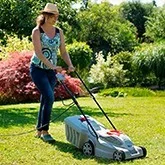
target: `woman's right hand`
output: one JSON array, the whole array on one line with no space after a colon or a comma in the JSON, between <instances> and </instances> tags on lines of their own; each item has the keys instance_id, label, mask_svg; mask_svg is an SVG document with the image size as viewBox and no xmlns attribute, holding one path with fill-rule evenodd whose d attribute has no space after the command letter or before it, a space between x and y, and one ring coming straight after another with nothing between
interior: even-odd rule
<instances>
[{"instance_id":1,"label":"woman's right hand","mask_svg":"<svg viewBox=\"0 0 165 165\"><path fill-rule=\"evenodd\" d=\"M53 69L58 73L61 73L63 69L62 68L61 66L57 66Z\"/></svg>"}]
</instances>

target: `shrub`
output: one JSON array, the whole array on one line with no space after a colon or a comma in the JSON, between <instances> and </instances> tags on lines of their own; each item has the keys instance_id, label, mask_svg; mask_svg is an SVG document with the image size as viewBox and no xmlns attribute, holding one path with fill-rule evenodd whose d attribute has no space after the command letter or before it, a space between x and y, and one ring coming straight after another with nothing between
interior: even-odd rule
<instances>
[{"instance_id":1,"label":"shrub","mask_svg":"<svg viewBox=\"0 0 165 165\"><path fill-rule=\"evenodd\" d=\"M92 63L92 53L93 53L89 46L84 42L79 42L75 41L71 44L68 44L67 47L68 52L71 58L72 62L76 69L79 73L81 77L85 82L85 83L89 85L87 79L87 78L89 75L89 68L91 67ZM66 66L66 65L60 56L59 55L58 64L59 65Z\"/></svg>"},{"instance_id":2,"label":"shrub","mask_svg":"<svg viewBox=\"0 0 165 165\"><path fill-rule=\"evenodd\" d=\"M143 47L135 52L134 56L133 57L133 62L137 67L145 76L151 74L151 73L155 75L157 79L157 84L154 84L159 86L159 88L160 88L164 79L165 79L165 52L164 43L157 43L155 44L149 44L143 45Z\"/></svg>"},{"instance_id":3,"label":"shrub","mask_svg":"<svg viewBox=\"0 0 165 165\"><path fill-rule=\"evenodd\" d=\"M29 64L32 53L31 51L25 51L21 52L17 52L11 53L9 57L5 60L0 61L0 85L1 83L0 90L0 103L3 104L16 103L35 102L39 100L39 93L34 84L31 80L31 78L29 74ZM64 83L66 83L66 86L74 93L72 94L78 95L82 92L81 88L81 84L79 80L75 78L73 78L65 74L66 79ZM56 99L58 99L60 95L61 96L65 99L65 98L69 98L69 96L61 85L60 85L55 89Z\"/></svg>"},{"instance_id":4,"label":"shrub","mask_svg":"<svg viewBox=\"0 0 165 165\"><path fill-rule=\"evenodd\" d=\"M28 69L29 67L30 58L32 54L32 52L21 52L23 53L13 52L9 58L0 62L0 82L1 86L0 89L1 103L11 103L28 101L28 100L32 101L36 100L37 94L38 94L35 89L34 84L32 83L30 78Z\"/></svg>"},{"instance_id":5,"label":"shrub","mask_svg":"<svg viewBox=\"0 0 165 165\"><path fill-rule=\"evenodd\" d=\"M113 88L105 89L100 91L99 95L104 96L119 97L131 96L136 97L144 97L155 96L156 94L155 92L149 89L145 88L139 88L135 87L137 88Z\"/></svg>"},{"instance_id":6,"label":"shrub","mask_svg":"<svg viewBox=\"0 0 165 165\"><path fill-rule=\"evenodd\" d=\"M123 65L123 69L126 70L132 69L131 68L132 63L131 65L132 61L132 53L128 52L129 51L123 52L123 51L119 53L114 56L113 55L113 60L117 61L118 62Z\"/></svg>"},{"instance_id":7,"label":"shrub","mask_svg":"<svg viewBox=\"0 0 165 165\"><path fill-rule=\"evenodd\" d=\"M8 36L10 35L5 35L6 40L6 44L1 46L0 54L0 58L2 59L8 57L9 53L13 52L17 52L15 51L19 52L23 50L32 50L33 48L32 42L29 41L28 37L23 37L25 38L20 39L15 35L11 36L13 35Z\"/></svg>"},{"instance_id":8,"label":"shrub","mask_svg":"<svg viewBox=\"0 0 165 165\"><path fill-rule=\"evenodd\" d=\"M90 76L92 81L96 84L99 83L105 87L106 88L110 87L123 86L126 82L125 76L126 72L126 70L123 70L123 65L119 64L117 61L113 61L111 56L110 53L107 57L107 60L104 59L103 56L102 52L101 52L97 54L96 62L97 62L96 64L92 65L90 72Z\"/></svg>"},{"instance_id":9,"label":"shrub","mask_svg":"<svg viewBox=\"0 0 165 165\"><path fill-rule=\"evenodd\" d=\"M141 76L142 75L138 68L136 67L132 61L133 55L134 54L127 51L125 52L121 52L117 54L114 57L113 55L113 60L117 61L118 63L123 65L123 70L127 70L126 74L125 75L125 76L128 80L126 84L124 85L127 86L135 86L141 82L139 79Z\"/></svg>"},{"instance_id":10,"label":"shrub","mask_svg":"<svg viewBox=\"0 0 165 165\"><path fill-rule=\"evenodd\" d=\"M92 53L92 51L88 45L84 42L79 42L75 41L71 44L68 44L67 46L67 50L71 58L73 64L77 69L81 70L88 69L91 63ZM58 62L63 65L63 61Z\"/></svg>"}]
</instances>

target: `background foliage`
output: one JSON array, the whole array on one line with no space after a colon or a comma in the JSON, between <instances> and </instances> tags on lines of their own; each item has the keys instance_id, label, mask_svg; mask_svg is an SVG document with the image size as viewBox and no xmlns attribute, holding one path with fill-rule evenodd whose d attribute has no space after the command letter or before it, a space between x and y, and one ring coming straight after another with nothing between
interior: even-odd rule
<instances>
[{"instance_id":1,"label":"background foliage","mask_svg":"<svg viewBox=\"0 0 165 165\"><path fill-rule=\"evenodd\" d=\"M121 13L123 14L124 18L125 18L130 21L130 22L134 24L134 25L137 29L137 37L140 41L144 41L145 40L145 36L144 35L146 30L145 28L145 24L147 20L147 16L148 18L152 13L154 9L154 5L152 3L144 4L139 1L134 1L132 2L126 2L122 4L121 9Z\"/></svg>"},{"instance_id":2,"label":"background foliage","mask_svg":"<svg viewBox=\"0 0 165 165\"><path fill-rule=\"evenodd\" d=\"M76 0L56 0L60 13L59 20L56 24L64 30L66 41L67 49L72 59L74 65L81 75L87 84L91 87L100 85L105 88L120 86L129 86L133 87L137 86L144 87L149 87L153 86L156 88L164 89L165 82L164 71L165 62L164 57L164 19L164 7L156 7L153 3L145 4L139 2L141 1L126 2L118 6L114 6L107 2L99 4L88 2L85 7L82 3L82 7L78 9L71 7ZM11 67L14 71L13 67L18 69L22 78L20 84L25 83L26 76L22 77L24 74L17 67L17 64L24 71L24 65L19 65L22 59L26 58L21 54L22 50L26 52L33 49L31 41L31 31L35 26L35 20L40 10L42 10L47 2L55 2L52 0L40 0L36 1L28 0L0 0L1 13L0 28L0 58L3 70L1 74L3 73L2 84L10 82L9 91L13 88L14 79L8 82L6 81L11 78L6 76L6 72L10 75L15 75L15 72L10 70L7 65L12 65L10 64L3 64L5 63L4 59L11 59L11 61L16 61L17 57L20 61L15 62ZM66 76L69 83L77 84L78 82L74 78ZM59 64L65 67L65 65L59 56ZM102 56L100 62L97 55L102 51ZM7 55L12 53L13 60ZM15 98L14 94L11 100Z\"/></svg>"},{"instance_id":3,"label":"background foliage","mask_svg":"<svg viewBox=\"0 0 165 165\"><path fill-rule=\"evenodd\" d=\"M31 0L0 0L1 15L0 24L0 35L3 36L7 34L13 34L11 33L17 34L19 38L21 38L25 36L31 36L31 32L32 30L35 26L35 22L36 18L41 10L43 9L47 2L54 3L54 1L52 0L39 0L35 1ZM71 7L71 3L75 1L73 0L57 0L56 2L58 6L60 12L59 23L58 23L60 27L62 27L65 32L71 25L73 26L71 27L78 26L74 16L76 15L76 10Z\"/></svg>"},{"instance_id":4,"label":"background foliage","mask_svg":"<svg viewBox=\"0 0 165 165\"><path fill-rule=\"evenodd\" d=\"M97 54L96 60L96 64L94 64L91 66L90 75L91 82L93 82L95 84L99 84L105 88L113 87L118 86L124 86L124 85L126 82L125 76L126 70L123 70L123 65L118 63L117 61L113 61L113 60L110 54L107 56L107 60L104 59L103 56L102 52L101 52Z\"/></svg>"},{"instance_id":5,"label":"background foliage","mask_svg":"<svg viewBox=\"0 0 165 165\"><path fill-rule=\"evenodd\" d=\"M142 72L144 76L148 75L152 73L154 73L154 74L158 80L157 82L160 89L162 84L165 77L165 53L164 42L162 43L152 44L144 46L141 50L135 52L134 56L133 61L138 68Z\"/></svg>"},{"instance_id":6,"label":"background foliage","mask_svg":"<svg viewBox=\"0 0 165 165\"><path fill-rule=\"evenodd\" d=\"M16 36L18 35L11 35L13 36L7 35L6 36L6 44L5 46L3 45L0 50L0 59L2 59L7 58L10 53L18 51L21 52L23 50L28 50L26 51L31 50L32 52L33 47L32 43L33 42L29 41L28 37L24 37L21 39Z\"/></svg>"},{"instance_id":7,"label":"background foliage","mask_svg":"<svg viewBox=\"0 0 165 165\"><path fill-rule=\"evenodd\" d=\"M89 67L92 61L92 54L93 52L91 48L84 42L79 42L75 41L71 44L68 44L66 47L69 54L72 60L73 65L75 66L77 70L89 70ZM66 65L63 61L59 55L59 58L58 65L66 66Z\"/></svg>"},{"instance_id":8,"label":"background foliage","mask_svg":"<svg viewBox=\"0 0 165 165\"><path fill-rule=\"evenodd\" d=\"M145 35L150 38L154 41L163 40L165 39L165 32L164 34L165 30L165 7L161 7L163 8L156 8L152 14L152 15L149 16L147 20L146 27L146 31Z\"/></svg>"},{"instance_id":9,"label":"background foliage","mask_svg":"<svg viewBox=\"0 0 165 165\"><path fill-rule=\"evenodd\" d=\"M85 41L91 47L95 54L96 51L97 52L102 51L106 53L110 52L114 54L121 51L127 50L131 51L137 43L135 36L136 32L135 29L129 22L122 18L119 12L119 7L115 6L111 6L108 2L106 2L99 4L95 4L89 7L89 9L83 11L78 13L78 17L80 22L81 32L80 34L73 37L76 37L77 41Z\"/></svg>"}]
</instances>

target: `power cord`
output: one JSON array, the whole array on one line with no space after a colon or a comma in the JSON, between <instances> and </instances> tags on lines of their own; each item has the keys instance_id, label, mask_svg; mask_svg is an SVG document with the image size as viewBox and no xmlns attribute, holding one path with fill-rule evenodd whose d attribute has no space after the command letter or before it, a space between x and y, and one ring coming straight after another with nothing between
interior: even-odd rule
<instances>
[{"instance_id":1,"label":"power cord","mask_svg":"<svg viewBox=\"0 0 165 165\"><path fill-rule=\"evenodd\" d=\"M0 134L0 137L6 137L9 136L7 137L12 136L18 136L28 134L32 132L36 131L36 129L33 129L31 130L19 133L13 134ZM48 123L39 128L40 129L46 126L50 123L51 123L59 118L71 108L74 104L73 102L71 103L70 103L68 108L56 117L53 119Z\"/></svg>"}]
</instances>

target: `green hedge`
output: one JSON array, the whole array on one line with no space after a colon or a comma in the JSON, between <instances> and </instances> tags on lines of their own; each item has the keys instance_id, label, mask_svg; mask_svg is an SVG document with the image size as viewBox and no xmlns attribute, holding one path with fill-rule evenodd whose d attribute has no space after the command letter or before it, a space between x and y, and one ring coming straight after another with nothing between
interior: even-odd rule
<instances>
[{"instance_id":1,"label":"green hedge","mask_svg":"<svg viewBox=\"0 0 165 165\"><path fill-rule=\"evenodd\" d=\"M141 88L135 87L137 88L113 88L105 89L100 91L100 95L103 96L119 97L131 96L136 97L142 97L155 96L156 94L155 92L149 89L145 88Z\"/></svg>"},{"instance_id":2,"label":"green hedge","mask_svg":"<svg viewBox=\"0 0 165 165\"><path fill-rule=\"evenodd\" d=\"M87 70L91 64L92 54L93 53L90 47L84 42L79 42L75 41L74 43L67 45L67 50L71 58L73 65L79 70ZM59 58L58 65L65 65L60 56Z\"/></svg>"}]
</instances>

